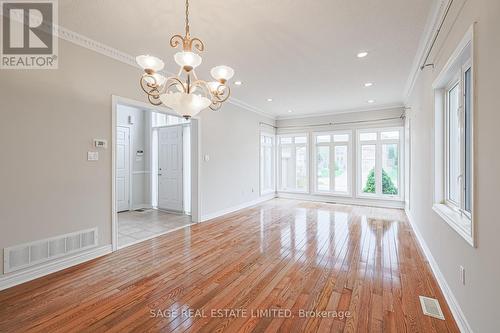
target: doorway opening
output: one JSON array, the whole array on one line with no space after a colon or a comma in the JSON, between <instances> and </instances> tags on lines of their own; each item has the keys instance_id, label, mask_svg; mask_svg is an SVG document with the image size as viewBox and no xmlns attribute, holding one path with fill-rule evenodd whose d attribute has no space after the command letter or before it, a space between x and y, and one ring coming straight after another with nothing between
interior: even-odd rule
<instances>
[{"instance_id":1,"label":"doorway opening","mask_svg":"<svg viewBox=\"0 0 500 333\"><path fill-rule=\"evenodd\" d=\"M153 109L139 102L134 103L114 101L114 151L113 248L119 249L190 225L198 220L192 214L192 197L197 194L192 192L192 135L193 122L158 109Z\"/></svg>"}]
</instances>

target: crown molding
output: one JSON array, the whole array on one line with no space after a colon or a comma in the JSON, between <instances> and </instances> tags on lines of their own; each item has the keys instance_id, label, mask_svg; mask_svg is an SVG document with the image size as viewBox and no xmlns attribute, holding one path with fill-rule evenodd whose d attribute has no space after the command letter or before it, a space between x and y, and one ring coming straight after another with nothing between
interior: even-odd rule
<instances>
[{"instance_id":1,"label":"crown molding","mask_svg":"<svg viewBox=\"0 0 500 333\"><path fill-rule=\"evenodd\" d=\"M251 105L236 98L232 97L230 97L228 101L232 104L236 106L255 113L273 120L274 120L278 119L274 115L267 113Z\"/></svg>"},{"instance_id":2,"label":"crown molding","mask_svg":"<svg viewBox=\"0 0 500 333\"><path fill-rule=\"evenodd\" d=\"M428 16L426 24L417 49L407 81L405 85L404 94L404 100L405 106L408 102L408 99L421 72L420 66L421 66L427 53L431 46L432 40L435 34L439 24L445 14L445 10L450 0L440 0L434 2L433 7Z\"/></svg>"},{"instance_id":3,"label":"crown molding","mask_svg":"<svg viewBox=\"0 0 500 333\"><path fill-rule=\"evenodd\" d=\"M54 26L54 34L61 39L87 49L136 68L139 68L135 61L135 57L112 47L75 32L59 25L60 26ZM274 120L275 116L268 113L260 109L238 99L231 97L228 102L236 106Z\"/></svg>"},{"instance_id":4,"label":"crown molding","mask_svg":"<svg viewBox=\"0 0 500 333\"><path fill-rule=\"evenodd\" d=\"M135 57L104 44L85 36L65 28L61 26L57 26L55 29L55 33L57 37L64 40L72 43L79 46L95 52L121 62L128 65L138 68L138 67L135 61Z\"/></svg>"},{"instance_id":5,"label":"crown molding","mask_svg":"<svg viewBox=\"0 0 500 333\"><path fill-rule=\"evenodd\" d=\"M292 115L286 116L280 116L276 117L276 121L277 120L300 119L307 118L338 115L342 114L362 112L376 111L380 111L398 109L404 109L404 105L400 103L396 104L392 104L382 105L376 107L366 108L345 109L343 110L333 111L321 113L303 114Z\"/></svg>"}]
</instances>

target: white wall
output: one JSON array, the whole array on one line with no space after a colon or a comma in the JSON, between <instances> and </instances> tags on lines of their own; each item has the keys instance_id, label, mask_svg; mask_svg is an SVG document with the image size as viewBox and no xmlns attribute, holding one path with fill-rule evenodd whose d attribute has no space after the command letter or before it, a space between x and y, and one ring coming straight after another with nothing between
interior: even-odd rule
<instances>
[{"instance_id":1,"label":"white wall","mask_svg":"<svg viewBox=\"0 0 500 333\"><path fill-rule=\"evenodd\" d=\"M411 192L411 203L410 212L414 224L418 228L473 330L477 332L496 332L500 326L499 306L500 292L500 267L499 263L500 243L500 220L498 210L498 191L500 187L500 161L498 131L500 123L500 115L498 103L498 80L500 73L500 1L494 0L455 1L444 29L435 47L436 53L430 59L435 59L436 69L429 68L421 72L407 103L411 108L412 145ZM477 107L475 111L475 201L478 247L473 248L453 230L432 210L434 178L432 163L433 155L434 97L432 83L457 45L473 22L477 22L476 46L475 61L477 65L476 80ZM461 285L459 277L459 265L465 266L466 272L466 285Z\"/></svg>"},{"instance_id":2,"label":"white wall","mask_svg":"<svg viewBox=\"0 0 500 333\"><path fill-rule=\"evenodd\" d=\"M117 126L124 126L130 128L131 141L130 154L132 169L131 176L132 186L131 205L132 209L151 207L151 145L150 141L151 125L151 112L124 105L117 105ZM144 156L138 156L136 152L140 150L144 152ZM133 124L129 124L128 117L133 116Z\"/></svg>"},{"instance_id":3,"label":"white wall","mask_svg":"<svg viewBox=\"0 0 500 333\"><path fill-rule=\"evenodd\" d=\"M201 190L201 201L202 217L223 211L228 208L237 206L260 198L259 185L260 122L274 124L274 120L240 108L231 104L226 103L221 110L216 112L206 111L201 114ZM204 160L205 155L209 155L209 161Z\"/></svg>"},{"instance_id":4,"label":"white wall","mask_svg":"<svg viewBox=\"0 0 500 333\"><path fill-rule=\"evenodd\" d=\"M87 162L87 151L94 150L92 140L96 138L105 139L111 144L111 95L115 94L143 101L137 84L140 73L137 69L91 51L60 40L59 45L59 70L2 70L0 76L0 146L2 153L0 168L0 248L2 248L94 227L99 227L98 245L103 246L111 243L111 147L99 150L99 161ZM3 259L0 268L2 272Z\"/></svg>"}]
</instances>

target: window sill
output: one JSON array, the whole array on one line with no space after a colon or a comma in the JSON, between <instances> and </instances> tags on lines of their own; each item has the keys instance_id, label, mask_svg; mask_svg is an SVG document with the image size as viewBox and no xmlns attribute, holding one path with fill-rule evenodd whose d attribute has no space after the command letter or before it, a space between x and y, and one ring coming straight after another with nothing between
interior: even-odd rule
<instances>
[{"instance_id":1,"label":"window sill","mask_svg":"<svg viewBox=\"0 0 500 333\"><path fill-rule=\"evenodd\" d=\"M404 201L403 197L399 196L384 195L370 194L362 193L358 193L356 197L358 198L367 199L381 200L394 201Z\"/></svg>"},{"instance_id":2,"label":"window sill","mask_svg":"<svg viewBox=\"0 0 500 333\"><path fill-rule=\"evenodd\" d=\"M285 193L293 193L304 194L308 194L310 193L306 190L300 190L284 189L278 189L277 193L278 192Z\"/></svg>"},{"instance_id":3,"label":"window sill","mask_svg":"<svg viewBox=\"0 0 500 333\"><path fill-rule=\"evenodd\" d=\"M471 224L472 226L471 220L457 212L448 206L444 204L434 204L432 208L444 221L472 246L475 247L474 240L472 233Z\"/></svg>"},{"instance_id":4,"label":"window sill","mask_svg":"<svg viewBox=\"0 0 500 333\"><path fill-rule=\"evenodd\" d=\"M336 192L320 191L316 191L312 193L313 195L324 196L344 197L348 197L351 198L352 196L352 194L347 192Z\"/></svg>"}]
</instances>

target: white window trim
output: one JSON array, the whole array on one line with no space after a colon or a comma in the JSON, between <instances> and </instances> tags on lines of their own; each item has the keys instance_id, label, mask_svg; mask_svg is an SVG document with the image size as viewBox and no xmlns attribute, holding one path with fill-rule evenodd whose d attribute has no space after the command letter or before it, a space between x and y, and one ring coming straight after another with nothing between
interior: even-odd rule
<instances>
[{"instance_id":1,"label":"white window trim","mask_svg":"<svg viewBox=\"0 0 500 333\"><path fill-rule=\"evenodd\" d=\"M309 179L310 177L310 173L309 166L310 168L309 152L310 138L309 133L291 133L281 134L277 135L276 141L277 151L277 173L278 177L277 183L279 192L288 193L310 193L310 183ZM296 147L306 147L306 152L305 154L306 158L306 185L304 190L291 189L287 188L283 188L281 175L282 165L281 150L283 146L293 147L292 152L292 156L296 162ZM296 137L306 137L306 143L301 143L297 144L293 142L294 143L288 144L281 144L281 138L285 138L287 137L292 137L293 139Z\"/></svg>"},{"instance_id":2,"label":"white window trim","mask_svg":"<svg viewBox=\"0 0 500 333\"><path fill-rule=\"evenodd\" d=\"M435 91L435 140L434 154L435 160L434 165L435 181L433 210L471 246L476 247L475 233L474 202L475 195L474 186L474 165L475 161L474 144L474 114L476 110L475 81L474 47L474 24L468 30L432 85ZM471 105L470 116L471 135L470 152L472 157L471 170L471 182L470 186L471 192L471 213L464 212L461 208L463 204L458 207L447 199L448 192L447 185L447 153L448 146L447 141L448 137L447 132L447 92L450 82L464 81L463 74L467 68L471 68ZM469 48L470 56L464 60L464 51ZM464 170L465 158L461 155L461 169ZM460 190L461 202L464 202L464 190ZM461 85L460 92L461 98L464 98ZM465 141L461 139L461 146ZM463 152L463 146L462 145L460 151ZM463 136L463 128L460 135Z\"/></svg>"},{"instance_id":3,"label":"white window trim","mask_svg":"<svg viewBox=\"0 0 500 333\"><path fill-rule=\"evenodd\" d=\"M461 95L461 90L460 79L458 75L456 75L445 88L444 92L445 100L445 108L444 135L444 139L445 143L444 147L445 157L444 161L445 161L444 175L445 185L445 192L444 200L448 206L453 207L458 209L459 203L455 202L449 197L450 187L450 177L449 173L450 165L448 156L450 155L450 150L449 133L450 131L449 126L450 118L448 110L450 109L449 100L450 92L453 88L458 87L458 94Z\"/></svg>"},{"instance_id":4,"label":"white window trim","mask_svg":"<svg viewBox=\"0 0 500 333\"><path fill-rule=\"evenodd\" d=\"M372 128L358 129L356 135L356 150L357 158L356 175L356 181L357 185L356 194L357 198L364 198L379 199L393 201L404 201L404 159L402 158L404 155L404 127L400 126L392 126L394 127ZM362 168L361 146L367 144L376 145L375 175L382 175L382 169L381 161L382 151L382 144L398 144L398 163L399 167L398 174L398 195L392 195L382 194L382 181L380 177L376 177L376 185L377 193L372 194L363 192L362 173L361 166ZM380 136L382 132L389 132L392 131L399 131L399 139L388 139L382 140ZM377 133L376 140L360 140L360 135L363 133L373 133L373 132ZM377 156L381 156L378 159Z\"/></svg>"},{"instance_id":5,"label":"white window trim","mask_svg":"<svg viewBox=\"0 0 500 333\"><path fill-rule=\"evenodd\" d=\"M261 131L259 138L259 177L260 195L262 196L277 192L276 191L276 179L277 175L276 170L276 150L277 145L276 143L277 139L275 134L270 132L265 131ZM263 160L262 149L263 146L262 141L262 136L266 137L270 137L272 140L271 146L272 150L271 157L272 155L272 182L271 180L272 185L272 189L263 189L263 177L262 158Z\"/></svg>"},{"instance_id":6,"label":"white window trim","mask_svg":"<svg viewBox=\"0 0 500 333\"><path fill-rule=\"evenodd\" d=\"M312 150L312 184L312 194L321 195L326 195L344 197L352 197L352 181L353 177L352 173L354 173L356 169L352 165L352 148L353 136L352 130L338 130L340 131L335 131L313 132L311 140ZM348 174L348 182L347 184L348 188L347 192L334 191L324 191L318 189L317 178L317 146L326 146L330 147L330 168L334 170L334 153L335 146L346 146L347 143L348 154L347 168ZM341 135L346 133L350 139L346 142L333 142L333 135ZM331 142L320 143L316 143L316 138L323 135L331 135ZM334 188L335 176L330 173L330 188Z\"/></svg>"}]
</instances>

